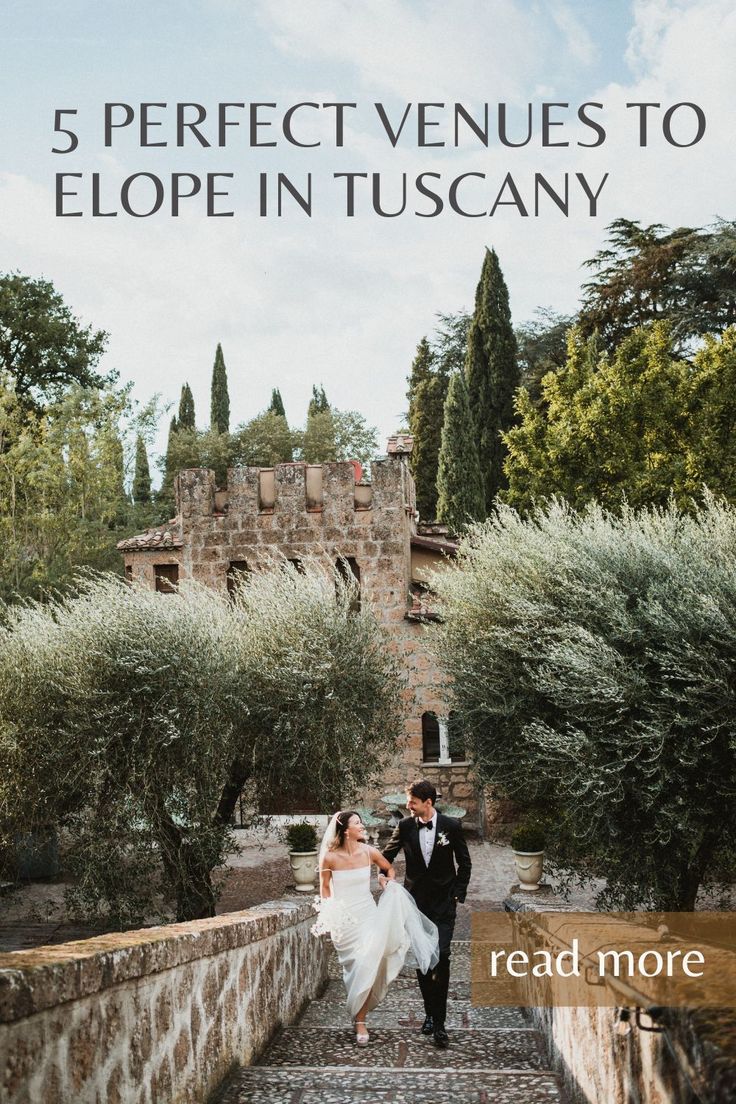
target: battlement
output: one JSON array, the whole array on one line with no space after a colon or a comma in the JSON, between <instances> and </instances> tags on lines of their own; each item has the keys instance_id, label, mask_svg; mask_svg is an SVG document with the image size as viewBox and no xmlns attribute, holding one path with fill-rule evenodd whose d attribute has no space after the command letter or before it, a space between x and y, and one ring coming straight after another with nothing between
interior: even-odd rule
<instances>
[{"instance_id":1,"label":"battlement","mask_svg":"<svg viewBox=\"0 0 736 1104\"><path fill-rule=\"evenodd\" d=\"M361 465L355 460L310 465L304 462L283 463L267 468L245 466L228 469L227 487L217 488L213 470L201 468L186 469L178 473L175 482L177 512L183 520L195 516L221 516L234 514L313 513L355 512L401 507L414 511L414 489L412 477L405 462L399 456L373 462L370 482L364 478Z\"/></svg>"}]
</instances>

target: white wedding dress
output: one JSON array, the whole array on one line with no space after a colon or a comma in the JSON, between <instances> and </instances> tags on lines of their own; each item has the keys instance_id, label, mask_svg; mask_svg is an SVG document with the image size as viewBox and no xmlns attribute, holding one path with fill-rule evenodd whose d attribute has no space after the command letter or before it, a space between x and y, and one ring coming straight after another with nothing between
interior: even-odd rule
<instances>
[{"instance_id":1,"label":"white wedding dress","mask_svg":"<svg viewBox=\"0 0 736 1104\"><path fill-rule=\"evenodd\" d=\"M413 965L425 972L437 965L439 958L437 926L420 912L410 894L393 880L389 881L376 904L370 891L371 863L363 867L332 871L332 897L318 899L319 919L311 930L316 935L327 933L331 935L342 969L350 1015L354 1017L368 997L368 1010L375 1008L383 997L388 987L405 964Z\"/></svg>"}]
</instances>

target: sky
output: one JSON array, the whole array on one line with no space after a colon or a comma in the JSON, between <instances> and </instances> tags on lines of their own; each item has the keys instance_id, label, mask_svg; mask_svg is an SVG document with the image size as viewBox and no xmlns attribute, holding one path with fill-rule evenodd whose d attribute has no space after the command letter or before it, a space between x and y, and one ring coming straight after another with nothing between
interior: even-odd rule
<instances>
[{"instance_id":1,"label":"sky","mask_svg":"<svg viewBox=\"0 0 736 1104\"><path fill-rule=\"evenodd\" d=\"M486 246L496 248L507 282L515 325L529 321L538 307L575 311L587 260L604 244L606 225L619 216L677 227L733 217L736 8L730 0L453 0L108 0L3 0L0 15L0 269L49 278L81 320L110 333L101 367L131 381L140 403L158 392L174 412L185 379L193 388L199 426L208 424L211 369L218 340L228 367L233 425L267 407L272 387L280 387L290 422L301 425L313 383L322 383L333 405L362 412L383 438L400 426L406 406L406 378L417 343L434 329L437 315L471 307ZM510 138L525 128L527 105L532 104L533 140L519 149L501 146L493 126L487 149L467 127L453 144L453 106L457 102L478 118L488 103L493 124L499 102L507 105ZM217 147L217 112L220 103L275 103L258 117L273 124L256 132L275 147L252 148L246 126L228 128L226 146ZM137 172L160 176L166 197L157 215L133 219L122 210L121 185ZM705 114L706 132L696 145L680 148L667 144L661 127L665 108L695 102ZM372 209L370 179L356 179L355 215L346 216L345 182L333 173L379 173L383 210L397 210L406 173L407 213L381 219ZM357 104L344 112L343 146L336 148L335 109L301 109L293 115L293 135L311 149L288 144L281 125L287 107L302 102ZM207 113L200 129L213 145L203 149L188 130L182 148L176 146L176 103L200 103ZM275 213L275 174L283 173L303 192L312 173L312 217L286 196L281 218ZM569 218L544 195L535 216L533 180L540 172L559 193L569 175ZM203 189L171 215L171 174L198 174ZM112 130L110 147L104 146L104 103L126 103L135 111L132 124ZM234 173L213 186L231 193L214 199L215 209L235 211L234 217L205 217L206 173ZM540 119L544 101L571 105L550 110L564 125L549 132L566 146L542 148ZM605 127L606 140L596 148L578 146L596 136L575 118L584 101L604 105L588 113ZM684 144L696 134L694 109L678 108L671 118L673 139ZM68 155L51 151L68 140L53 133L56 110L77 109L60 124L74 128L80 144ZM509 172L529 213L525 218L513 204L491 208ZM418 217L434 205L415 190L416 176L432 172L424 181L441 195L445 209L435 218ZM64 210L83 210L83 217L56 217L55 176L81 172L81 178L66 177ZM166 146L140 148L140 103L166 104L149 110L148 138ZM637 102L652 102L647 147L639 146ZM409 103L406 123L394 149L374 105L378 102L395 129ZM418 103L445 105L426 109L426 138L446 145L418 148ZM461 206L480 217L463 217L447 209L451 182L467 172L456 193ZM576 173L596 189L607 172L594 217ZM131 202L146 210L150 180L131 185ZM271 191L268 216L259 214L259 180L266 173ZM92 178L99 173L100 209L118 216L92 218ZM152 449L165 448L166 417ZM246 120L247 110L229 109L228 118Z\"/></svg>"}]
</instances>

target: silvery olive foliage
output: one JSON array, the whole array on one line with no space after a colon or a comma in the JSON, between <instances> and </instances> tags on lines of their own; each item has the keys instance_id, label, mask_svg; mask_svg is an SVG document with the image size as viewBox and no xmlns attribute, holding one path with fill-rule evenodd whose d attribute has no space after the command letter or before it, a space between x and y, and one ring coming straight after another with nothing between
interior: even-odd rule
<instances>
[{"instance_id":1,"label":"silvery olive foliage","mask_svg":"<svg viewBox=\"0 0 736 1104\"><path fill-rule=\"evenodd\" d=\"M233 598L236 622L248 627L237 639L238 696L248 707L240 722L241 746L248 749L247 772L263 795L297 796L308 792L313 801L329 812L359 795L370 781L378 778L395 746L402 723L401 693L403 682L395 652L365 602L356 613L354 586L328 562L313 560L295 566L275 563L272 570L247 575Z\"/></svg>"},{"instance_id":2,"label":"silvery olive foliage","mask_svg":"<svg viewBox=\"0 0 736 1104\"><path fill-rule=\"evenodd\" d=\"M692 909L698 889L711 880L719 856L736 842L733 812L736 787L736 510L709 497L704 506L685 516L672 507L610 514L595 506L580 514L556 501L523 520L508 506L470 532L455 566L436 572L433 582L445 620L437 629L436 650L451 678L468 745L483 780L497 785L531 811L547 816L547 849L553 860L584 878L595 875L608 881L597 902L603 907Z\"/></svg>"},{"instance_id":3,"label":"silvery olive foliage","mask_svg":"<svg viewBox=\"0 0 736 1104\"><path fill-rule=\"evenodd\" d=\"M177 594L163 595L107 575L78 579L76 593L42 605L30 603L7 608L0 630L0 834L8 848L17 833L50 826L63 828L67 867L74 875L72 902L78 915L101 915L125 925L174 914L180 920L213 914L217 893L215 872L232 844L227 788L250 781L261 798L280 788L309 788L324 800L360 786L381 763L397 736L400 681L378 626L368 611L352 613L350 590L321 564L307 563L301 569L275 565L243 582L235 601L197 584L183 584Z\"/></svg>"}]
</instances>

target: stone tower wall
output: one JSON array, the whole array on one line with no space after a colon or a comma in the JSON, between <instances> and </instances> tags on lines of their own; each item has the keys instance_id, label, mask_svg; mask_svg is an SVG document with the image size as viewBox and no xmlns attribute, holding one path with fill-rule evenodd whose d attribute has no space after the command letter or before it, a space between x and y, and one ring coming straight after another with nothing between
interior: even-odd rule
<instances>
[{"instance_id":1,"label":"stone tower wall","mask_svg":"<svg viewBox=\"0 0 736 1104\"><path fill-rule=\"evenodd\" d=\"M371 464L371 486L356 485L354 465L349 461L310 466L300 463L277 465L274 469L238 468L229 470L227 492L217 491L213 471L192 468L178 473L176 487L181 546L125 552L128 573L154 586L154 564L179 563L180 578L192 578L220 590L226 589L229 564L245 561L250 569L259 569L279 554L291 559L322 553L335 562L339 556L355 558L360 570L361 596L386 630L390 648L398 655L409 681L404 694L407 721L398 741L400 750L384 776L383 793L402 789L406 782L423 775L436 783L446 802L468 808L467 827L479 824L479 806L467 765L422 765L422 713L429 710L446 716L439 671L424 639L426 626L406 619L411 603L411 540L415 527L414 484L405 458L394 457ZM380 793L364 794L361 803L376 808Z\"/></svg>"}]
</instances>

